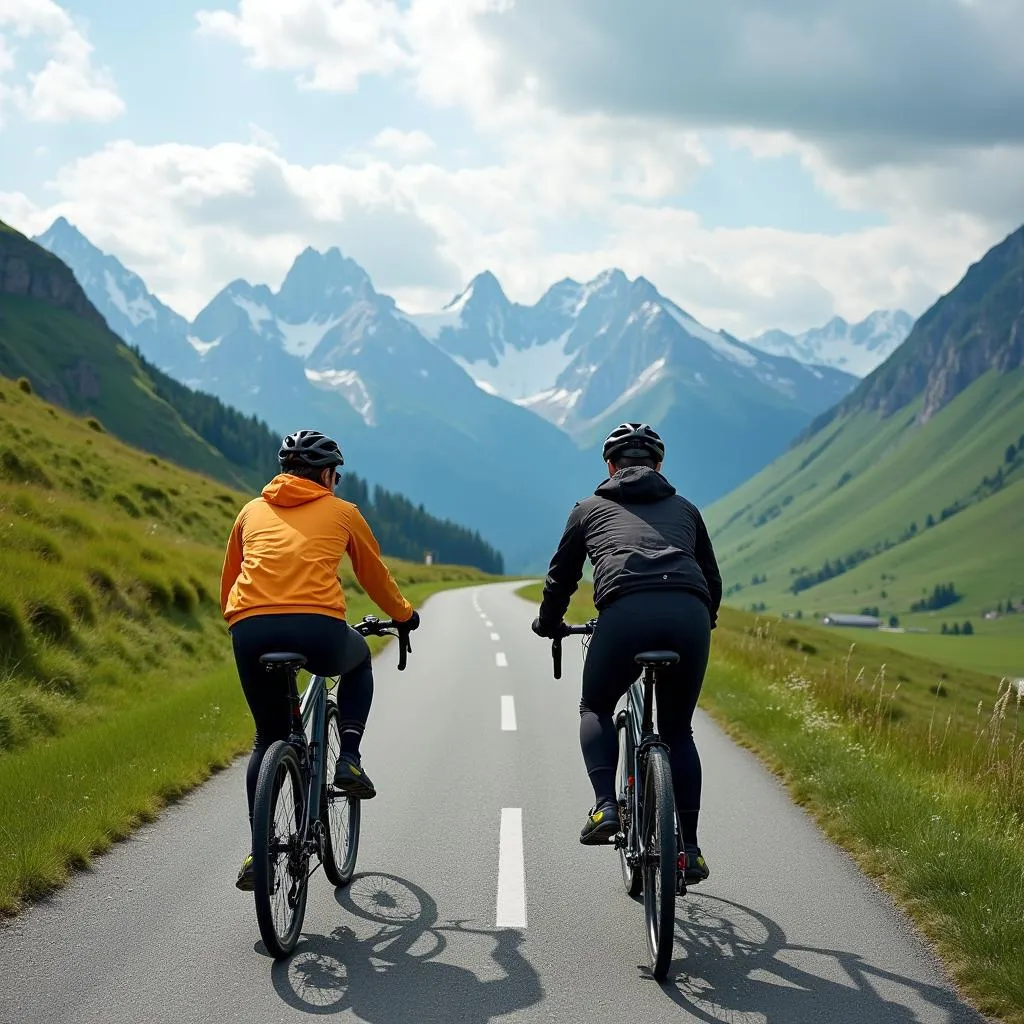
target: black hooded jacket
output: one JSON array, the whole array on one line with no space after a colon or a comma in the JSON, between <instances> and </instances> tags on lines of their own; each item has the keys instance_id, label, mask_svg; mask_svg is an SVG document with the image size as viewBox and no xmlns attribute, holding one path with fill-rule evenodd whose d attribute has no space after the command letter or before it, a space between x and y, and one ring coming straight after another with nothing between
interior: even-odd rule
<instances>
[{"instance_id":1,"label":"black hooded jacket","mask_svg":"<svg viewBox=\"0 0 1024 1024\"><path fill-rule=\"evenodd\" d=\"M575 504L547 573L539 616L543 625L553 627L561 622L582 576L585 561L588 555L594 566L594 602L599 611L624 594L642 590L682 589L697 594L708 606L713 628L722 598L722 581L706 526L697 507L677 493L665 477L653 469L638 466L622 469L597 487L594 495Z\"/></svg>"}]
</instances>

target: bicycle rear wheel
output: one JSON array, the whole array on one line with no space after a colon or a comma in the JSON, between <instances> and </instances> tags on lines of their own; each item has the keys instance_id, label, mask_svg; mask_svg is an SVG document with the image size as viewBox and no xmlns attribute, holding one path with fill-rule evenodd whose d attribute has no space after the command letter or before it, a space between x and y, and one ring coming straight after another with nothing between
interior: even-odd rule
<instances>
[{"instance_id":1,"label":"bicycle rear wheel","mask_svg":"<svg viewBox=\"0 0 1024 1024\"><path fill-rule=\"evenodd\" d=\"M645 919L652 974L659 982L665 980L672 958L674 937L677 858L675 827L674 797L667 755L662 747L652 746L648 752L645 769L643 807L643 823L640 840L642 858Z\"/></svg>"},{"instance_id":2,"label":"bicycle rear wheel","mask_svg":"<svg viewBox=\"0 0 1024 1024\"><path fill-rule=\"evenodd\" d=\"M321 803L321 818L325 826L325 843L324 872L330 883L336 887L345 886L351 881L356 863L360 830L360 800L352 800L334 788L333 781L335 768L340 751L341 728L339 711L332 700L327 705L325 724L325 745L324 778Z\"/></svg>"},{"instance_id":3,"label":"bicycle rear wheel","mask_svg":"<svg viewBox=\"0 0 1024 1024\"><path fill-rule=\"evenodd\" d=\"M307 896L308 858L303 852L301 834L306 796L296 751L288 741L277 741L269 748L262 762L254 800L253 819L254 891L256 914L261 936L267 949L276 960L286 956L294 949L302 927Z\"/></svg>"},{"instance_id":4,"label":"bicycle rear wheel","mask_svg":"<svg viewBox=\"0 0 1024 1024\"><path fill-rule=\"evenodd\" d=\"M616 721L619 744L619 755L616 791L620 815L626 842L625 846L619 849L620 864L624 886L628 895L635 898L641 894L643 882L642 872L635 856L637 847L636 781L633 777L635 749L628 712L624 710L619 712ZM629 857L634 858L631 865Z\"/></svg>"}]
</instances>

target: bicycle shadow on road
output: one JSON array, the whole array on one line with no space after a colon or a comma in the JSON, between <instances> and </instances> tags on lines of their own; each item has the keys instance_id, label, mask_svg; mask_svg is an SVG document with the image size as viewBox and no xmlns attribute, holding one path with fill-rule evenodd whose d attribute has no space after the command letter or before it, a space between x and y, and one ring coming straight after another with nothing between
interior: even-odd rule
<instances>
[{"instance_id":1,"label":"bicycle shadow on road","mask_svg":"<svg viewBox=\"0 0 1024 1024\"><path fill-rule=\"evenodd\" d=\"M372 1024L425 1024L455 1021L480 1024L538 1003L543 993L536 970L520 955L523 933L512 929L492 930L469 928L460 920L437 923L437 905L428 893L409 881L390 874L372 873L357 875L349 886L336 892L336 900L352 917L352 926L342 924L329 936L304 936L292 957L275 963L271 971L274 988L287 1004L312 1015L336 1014L349 1010ZM453 963L452 959L480 966L475 971ZM482 947L491 946L489 959Z\"/></svg>"},{"instance_id":2,"label":"bicycle shadow on road","mask_svg":"<svg viewBox=\"0 0 1024 1024\"><path fill-rule=\"evenodd\" d=\"M676 957L664 991L699 1022L742 1021L751 1024L791 1024L822 1021L841 1024L985 1024L985 1018L960 1002L951 990L901 975L853 953L789 943L783 929L766 915L724 898L699 894L677 904ZM886 950L879 950L879 961L885 961Z\"/></svg>"}]
</instances>

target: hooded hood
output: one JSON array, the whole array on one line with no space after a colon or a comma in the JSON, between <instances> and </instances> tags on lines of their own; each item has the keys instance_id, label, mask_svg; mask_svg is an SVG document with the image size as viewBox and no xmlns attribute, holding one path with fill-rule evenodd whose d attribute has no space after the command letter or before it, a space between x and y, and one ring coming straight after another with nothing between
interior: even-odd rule
<instances>
[{"instance_id":1,"label":"hooded hood","mask_svg":"<svg viewBox=\"0 0 1024 1024\"><path fill-rule=\"evenodd\" d=\"M623 504L637 504L657 502L676 494L676 490L662 474L646 466L633 466L617 471L614 476L602 482L595 490L595 495Z\"/></svg>"},{"instance_id":2,"label":"hooded hood","mask_svg":"<svg viewBox=\"0 0 1024 1024\"><path fill-rule=\"evenodd\" d=\"M320 483L290 474L283 473L274 477L262 490L262 496L269 504L286 507L294 507L319 499L332 493Z\"/></svg>"}]
</instances>

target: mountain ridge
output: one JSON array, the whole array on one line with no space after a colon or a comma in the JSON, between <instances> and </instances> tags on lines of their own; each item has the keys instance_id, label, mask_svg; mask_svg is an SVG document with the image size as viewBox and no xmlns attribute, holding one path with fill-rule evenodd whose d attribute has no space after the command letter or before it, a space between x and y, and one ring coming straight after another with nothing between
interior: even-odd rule
<instances>
[{"instance_id":1,"label":"mountain ridge","mask_svg":"<svg viewBox=\"0 0 1024 1024\"><path fill-rule=\"evenodd\" d=\"M125 345L87 298L71 270L54 255L0 223L0 373L8 377L23 375L40 396L79 414L97 416L90 429L115 433L120 440L190 469L198 469L227 484L258 490L277 470L276 455L279 439L261 419L238 412L212 395L194 391L147 361L139 350ZM343 494L359 497L368 520L388 542L387 554L420 559L428 548L436 558L457 557L484 571L503 573L502 557L480 535L451 519L439 520L401 494L370 485L346 471Z\"/></svg>"},{"instance_id":2,"label":"mountain ridge","mask_svg":"<svg viewBox=\"0 0 1024 1024\"><path fill-rule=\"evenodd\" d=\"M786 453L705 512L724 573L733 577L731 600L790 615L810 607L816 614L872 607L926 629L935 610L926 604L935 587L953 584L958 606L976 616L1024 586L1017 561L1006 556L1019 547L1024 521L1024 227L985 253L917 322L904 344L845 398L802 433Z\"/></svg>"},{"instance_id":3,"label":"mountain ridge","mask_svg":"<svg viewBox=\"0 0 1024 1024\"><path fill-rule=\"evenodd\" d=\"M860 321L852 323L837 315L825 324L794 335L780 330L768 330L748 340L748 345L770 354L789 356L809 365L819 365L844 370L862 379L886 359L903 343L913 324L913 318L903 310L876 310Z\"/></svg>"},{"instance_id":4,"label":"mountain ridge","mask_svg":"<svg viewBox=\"0 0 1024 1024\"><path fill-rule=\"evenodd\" d=\"M535 571L545 563L553 542L546 521L560 522L571 503L595 485L587 463L599 467L600 433L622 419L651 419L681 439L711 433L711 442L688 460L684 442L674 445L666 469L687 473L693 500L704 504L724 494L783 450L792 437L857 383L849 374L759 352L723 332L710 331L666 298L645 277L632 281L613 267L588 282L558 281L532 307L510 302L493 272L480 273L437 314L408 314L391 297L377 292L365 271L333 246L325 254L306 246L277 289L238 280L221 289L187 327L185 338L193 363L172 375L286 431L294 428L295 410L338 435L371 480L477 529L485 529L516 570ZM101 273L86 265L81 277L94 281L101 310L112 302ZM146 354L149 336L134 338L130 322L125 335ZM518 476L532 480L529 494L515 482Z\"/></svg>"},{"instance_id":5,"label":"mountain ridge","mask_svg":"<svg viewBox=\"0 0 1024 1024\"><path fill-rule=\"evenodd\" d=\"M990 368L1003 372L1024 364L1024 226L1020 227L990 249L969 267L958 283L937 301L918 319L903 345L887 360L862 381L843 401L814 420L800 437L812 437L840 417L862 409L880 412L883 418L896 414L924 392L924 404L918 415L923 424Z\"/></svg>"}]
</instances>

